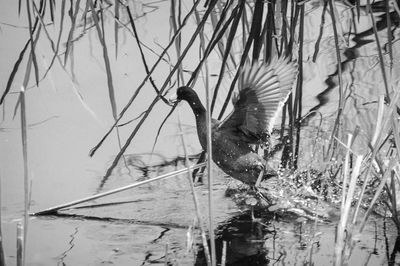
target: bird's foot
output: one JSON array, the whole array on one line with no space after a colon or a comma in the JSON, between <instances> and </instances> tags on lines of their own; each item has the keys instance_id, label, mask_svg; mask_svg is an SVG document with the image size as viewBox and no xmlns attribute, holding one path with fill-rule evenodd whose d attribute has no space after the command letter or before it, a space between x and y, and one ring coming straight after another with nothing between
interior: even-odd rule
<instances>
[{"instance_id":1,"label":"bird's foot","mask_svg":"<svg viewBox=\"0 0 400 266\"><path fill-rule=\"evenodd\" d=\"M263 219L259 218L256 218L254 214L254 209L255 208L251 207L251 221L254 222L259 222Z\"/></svg>"},{"instance_id":2,"label":"bird's foot","mask_svg":"<svg viewBox=\"0 0 400 266\"><path fill-rule=\"evenodd\" d=\"M266 203L267 201L267 205L269 205L272 203L272 199L271 201L266 195L267 194L262 192L266 192L264 191L266 190L259 187L254 187L256 195L260 198L260 199L265 201Z\"/></svg>"},{"instance_id":3,"label":"bird's foot","mask_svg":"<svg viewBox=\"0 0 400 266\"><path fill-rule=\"evenodd\" d=\"M260 185L262 180L264 176L265 170L265 168L261 168L257 180L255 184L252 188L254 190L256 195L257 195L262 199L266 200L268 203L269 201L262 193L260 189L261 189L261 187Z\"/></svg>"}]
</instances>

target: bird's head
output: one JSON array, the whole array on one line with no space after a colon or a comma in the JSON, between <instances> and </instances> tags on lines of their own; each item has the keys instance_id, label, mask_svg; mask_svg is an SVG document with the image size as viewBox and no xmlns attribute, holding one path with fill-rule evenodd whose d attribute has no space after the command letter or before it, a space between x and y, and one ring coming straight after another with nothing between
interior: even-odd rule
<instances>
[{"instance_id":1,"label":"bird's head","mask_svg":"<svg viewBox=\"0 0 400 266\"><path fill-rule=\"evenodd\" d=\"M185 86L184 86L177 88L176 94L172 97L170 98L170 102L174 104L183 100L189 101L190 100L197 96L196 95L195 91L189 87Z\"/></svg>"}]
</instances>

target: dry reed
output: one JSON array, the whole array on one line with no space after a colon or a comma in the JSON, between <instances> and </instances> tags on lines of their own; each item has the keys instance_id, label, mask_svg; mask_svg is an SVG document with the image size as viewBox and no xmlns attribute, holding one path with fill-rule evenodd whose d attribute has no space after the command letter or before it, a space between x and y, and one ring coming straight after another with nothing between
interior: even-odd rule
<instances>
[{"instance_id":1,"label":"dry reed","mask_svg":"<svg viewBox=\"0 0 400 266\"><path fill-rule=\"evenodd\" d=\"M187 171L187 177L189 182L189 186L192 194L195 211L199 226L201 235L201 237L207 264L208 266L212 265L212 260L207 242L206 234L202 217L200 210L200 205L194 187L194 185L191 174L191 171ZM178 116L178 124L182 143L184 151L185 157L185 163L186 167L189 167L189 162L186 142L185 139L182 128L179 113Z\"/></svg>"},{"instance_id":2,"label":"dry reed","mask_svg":"<svg viewBox=\"0 0 400 266\"><path fill-rule=\"evenodd\" d=\"M2 181L1 177L2 177L0 174L0 266L2 266L6 265L5 262L5 255L3 245L4 241L2 231L2 196L1 198L2 192Z\"/></svg>"},{"instance_id":3,"label":"dry reed","mask_svg":"<svg viewBox=\"0 0 400 266\"><path fill-rule=\"evenodd\" d=\"M16 257L16 265L19 266L23 266L24 264L24 254L25 250L24 245L24 233L23 224L20 222L18 222L17 225L17 233L16 237L17 239L16 244L17 242L16 252L17 250Z\"/></svg>"},{"instance_id":4,"label":"dry reed","mask_svg":"<svg viewBox=\"0 0 400 266\"><path fill-rule=\"evenodd\" d=\"M87 197L63 204L58 205L44 210L33 213L30 215L46 215L53 214L59 210L96 199L120 192L136 187L156 181L167 178L175 176L192 170L201 167L202 167L206 164L204 163L191 166L192 167L182 169L162 175L142 181L138 182L125 186L115 189L101 193L100 193Z\"/></svg>"}]
</instances>

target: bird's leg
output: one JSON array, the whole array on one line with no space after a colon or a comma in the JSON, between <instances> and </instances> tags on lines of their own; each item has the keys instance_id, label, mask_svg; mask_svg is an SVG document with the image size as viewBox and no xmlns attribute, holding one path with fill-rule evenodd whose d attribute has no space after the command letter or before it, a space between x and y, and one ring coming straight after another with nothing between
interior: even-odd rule
<instances>
[{"instance_id":1,"label":"bird's leg","mask_svg":"<svg viewBox=\"0 0 400 266\"><path fill-rule=\"evenodd\" d=\"M260 165L256 168L259 168L260 170L258 177L255 184L251 186L251 190L253 190L256 196L260 196L261 194L259 190L259 187L262 180L262 178L264 174L264 167ZM254 222L258 220L254 215L254 206L251 206L251 220Z\"/></svg>"},{"instance_id":2,"label":"bird's leg","mask_svg":"<svg viewBox=\"0 0 400 266\"><path fill-rule=\"evenodd\" d=\"M255 192L259 197L267 202L270 202L270 200L264 196L261 190L260 184L263 178L266 171L266 165L261 166L263 167L259 167L260 171L260 172L258 176L257 180L253 188Z\"/></svg>"},{"instance_id":3,"label":"bird's leg","mask_svg":"<svg viewBox=\"0 0 400 266\"><path fill-rule=\"evenodd\" d=\"M259 175L255 184L255 188L259 187L260 184L262 180L265 170L265 169L263 166L259 174Z\"/></svg>"}]
</instances>

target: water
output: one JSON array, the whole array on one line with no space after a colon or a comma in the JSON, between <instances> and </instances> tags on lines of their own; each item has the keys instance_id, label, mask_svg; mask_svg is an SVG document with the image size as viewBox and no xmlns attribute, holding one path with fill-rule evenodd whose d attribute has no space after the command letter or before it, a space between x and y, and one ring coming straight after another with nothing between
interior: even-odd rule
<instances>
[{"instance_id":1,"label":"water","mask_svg":"<svg viewBox=\"0 0 400 266\"><path fill-rule=\"evenodd\" d=\"M110 178L104 182L103 176L119 149L115 132L108 138L92 159L88 155L89 151L103 136L113 122L102 53L94 27L83 32L83 24L79 24L75 37L73 55L73 72L79 86L75 85L57 62L39 88L33 87L32 77L26 96L27 100L29 174L32 181L32 211L36 211L182 168L184 160L175 160L184 154L178 129L176 112L163 127L153 154L152 149L157 130L170 108L162 103L157 104L126 152L128 169L121 162ZM204 259L201 251L195 256L186 250L188 227L194 224L195 215L192 197L185 174L88 203L82 208L62 211L62 216L34 217L29 220L27 256L28 265L129 265L147 265L163 263L186 265L204 265ZM221 253L222 239L228 242L227 262L231 265L260 265L278 263L289 265L313 262L317 265L331 265L333 260L334 236L336 220L316 223L300 219L295 215L255 212L258 222L250 222L250 208L237 203L243 194L239 192L227 197L226 188L237 188L237 183L224 176L218 169L214 169L216 177L214 189L215 209L215 223L217 227L217 255ZM325 23L325 30L316 64L312 62L322 9L318 2L307 4L304 56L304 112L315 109L322 114L324 127L317 146L315 128L319 128L319 115L314 116L303 129L300 168L323 169L322 146L327 143L338 100L336 66L336 54L329 19ZM376 96L384 93L375 44L364 42L373 39L369 18L365 13L361 14L360 23L352 24L351 9L341 3L336 3L340 17L344 39L340 43L345 85L354 80L346 90L352 92L344 113L343 128L351 133L356 125L361 127L361 136L357 141L357 152L366 151L365 143L372 135L376 118ZM8 266L15 263L16 221L23 216L23 169L19 118L12 116L25 71L20 71L2 109L3 120L0 125L0 163L3 241ZM113 24L112 16L106 11L106 32L119 112L144 78L145 74L135 41L128 32L120 30L118 58L114 57ZM396 257L396 231L390 221L373 217L361 236L350 261L350 265L370 265L385 264L390 256ZM27 29L4 24L27 25L24 7L19 18L16 1L8 1L0 11L2 41L0 45L1 58L0 75L4 88L13 65L29 35ZM143 3L134 0L131 5L139 35L145 43L158 53L167 45L169 30L169 2ZM194 118L186 104L178 107L189 154L198 154L200 149L194 126ZM121 123L127 122L143 112L156 94L148 83ZM38 61L41 75L51 60L52 55L48 41L44 37L37 44ZM207 187L203 185L195 188L200 200L203 219L207 220ZM170 70L168 64L162 63L153 77L159 87ZM137 120L120 128L121 139L125 140L137 124ZM197 51L191 51L190 60L184 61L184 69L192 70L197 62ZM209 63L213 82L218 71L219 58L215 56ZM394 30L393 47L395 58L399 52L398 31ZM189 36L194 27L192 20L182 36ZM356 25L359 35L347 34L351 25ZM70 25L68 18L63 32L65 41ZM386 30L380 32L381 43L386 43ZM146 50L151 66L155 59L151 52ZM229 87L229 80L225 80L222 89L223 94ZM399 65L396 60L392 73L399 73ZM196 230L195 249L201 249ZM58 26L47 29L55 35L58 31ZM127 14L121 13L121 21L127 22ZM217 112L223 104L217 101ZM309 147L316 147L313 153L309 151ZM26 59L20 68L25 69ZM393 75L394 82L399 77Z\"/></svg>"}]
</instances>

